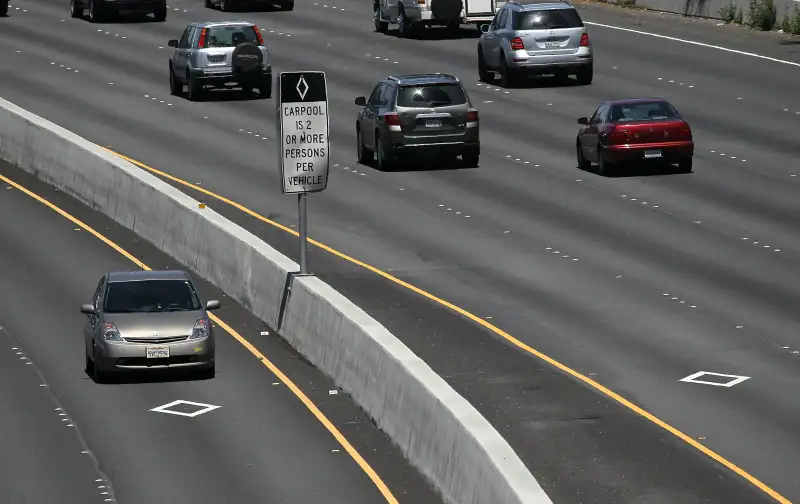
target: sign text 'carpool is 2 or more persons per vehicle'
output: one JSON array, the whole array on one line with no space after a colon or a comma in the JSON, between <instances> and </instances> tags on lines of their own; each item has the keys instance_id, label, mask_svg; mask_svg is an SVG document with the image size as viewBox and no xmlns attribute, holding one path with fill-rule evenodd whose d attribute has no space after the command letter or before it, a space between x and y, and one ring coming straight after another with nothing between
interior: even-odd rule
<instances>
[{"instance_id":1,"label":"sign text 'carpool is 2 or more persons per vehicle'","mask_svg":"<svg viewBox=\"0 0 800 504\"><path fill-rule=\"evenodd\" d=\"M329 126L326 81L324 72L318 71L306 72L282 72L279 77L279 95L278 111L279 115L280 159L282 182L282 190L284 194L316 192L326 189L329 169Z\"/></svg>"}]
</instances>

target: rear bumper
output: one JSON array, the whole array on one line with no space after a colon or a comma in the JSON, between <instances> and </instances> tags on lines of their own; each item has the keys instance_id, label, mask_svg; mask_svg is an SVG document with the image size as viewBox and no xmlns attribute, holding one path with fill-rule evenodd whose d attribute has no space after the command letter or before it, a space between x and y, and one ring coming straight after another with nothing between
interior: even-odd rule
<instances>
[{"instance_id":1,"label":"rear bumper","mask_svg":"<svg viewBox=\"0 0 800 504\"><path fill-rule=\"evenodd\" d=\"M212 336L204 340L194 341L185 341L160 345L156 344L151 346L169 346L170 357L162 359L146 358L146 347L150 345L135 343L118 343L95 346L95 364L102 370L116 370L121 371L128 370L165 369L195 367L209 367L215 363L215 343Z\"/></svg>"},{"instance_id":2,"label":"rear bumper","mask_svg":"<svg viewBox=\"0 0 800 504\"><path fill-rule=\"evenodd\" d=\"M528 71L535 73L539 72L544 73L549 70L559 70L576 71L588 65L593 65L593 55L592 51L586 48L582 48L573 54L551 55L531 55L526 51L516 51L509 54L506 58L507 67L511 68Z\"/></svg>"},{"instance_id":3,"label":"rear bumper","mask_svg":"<svg viewBox=\"0 0 800 504\"><path fill-rule=\"evenodd\" d=\"M459 154L465 151L480 153L479 129L475 127L466 129L464 133L451 135L429 136L407 136L400 132L390 132L385 137L384 147L388 150L397 154L406 155L422 154L449 153Z\"/></svg>"},{"instance_id":4,"label":"rear bumper","mask_svg":"<svg viewBox=\"0 0 800 504\"><path fill-rule=\"evenodd\" d=\"M218 71L199 69L192 69L191 75L196 78L199 83L206 85L212 85L216 84L221 85L233 83L240 84L247 82L257 86L261 86L272 82L272 70L270 66L266 69L259 72L254 72L251 74L240 75L228 69Z\"/></svg>"},{"instance_id":5,"label":"rear bumper","mask_svg":"<svg viewBox=\"0 0 800 504\"><path fill-rule=\"evenodd\" d=\"M693 141L681 141L679 142L666 142L645 144L608 146L604 149L606 161L614 163L644 160L658 161L672 163L688 158L692 158L694 153L694 145ZM646 157L645 153L650 151L657 151L662 155L659 157Z\"/></svg>"},{"instance_id":6,"label":"rear bumper","mask_svg":"<svg viewBox=\"0 0 800 504\"><path fill-rule=\"evenodd\" d=\"M118 11L131 12L144 12L148 13L160 8L165 8L166 4L166 0L105 0L103 3L105 8Z\"/></svg>"}]
</instances>

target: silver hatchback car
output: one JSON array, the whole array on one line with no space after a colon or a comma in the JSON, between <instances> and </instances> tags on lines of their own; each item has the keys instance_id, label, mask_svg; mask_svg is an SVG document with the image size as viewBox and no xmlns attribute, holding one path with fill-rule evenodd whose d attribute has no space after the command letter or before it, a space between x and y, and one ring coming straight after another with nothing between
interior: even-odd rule
<instances>
[{"instance_id":1,"label":"silver hatchback car","mask_svg":"<svg viewBox=\"0 0 800 504\"><path fill-rule=\"evenodd\" d=\"M220 301L209 300L204 307L188 274L180 270L111 272L102 277L96 289L92 303L81 305L81 312L89 316L84 329L86 371L96 382L103 382L110 372L132 370L180 368L194 368L211 378L215 372L215 344L213 328L206 311L220 308Z\"/></svg>"},{"instance_id":2,"label":"silver hatchback car","mask_svg":"<svg viewBox=\"0 0 800 504\"><path fill-rule=\"evenodd\" d=\"M184 83L188 88L188 98L193 101L200 99L205 90L206 84L221 88L233 83L248 94L254 89L258 89L260 98L270 98L272 94L272 70L269 51L256 24L244 21L221 21L219 22L191 23L186 27L180 40L169 40L168 45L174 48L173 53L169 61L170 91L172 95L182 95Z\"/></svg>"},{"instance_id":3,"label":"silver hatchback car","mask_svg":"<svg viewBox=\"0 0 800 504\"><path fill-rule=\"evenodd\" d=\"M570 4L562 2L519 3L511 0L500 8L491 24L481 26L482 33L478 45L478 77L485 82L493 80L492 72L499 72L503 87L511 87L529 75L552 74L563 80L573 73L581 85L591 84L593 77L593 53L587 30L577 10Z\"/></svg>"}]
</instances>

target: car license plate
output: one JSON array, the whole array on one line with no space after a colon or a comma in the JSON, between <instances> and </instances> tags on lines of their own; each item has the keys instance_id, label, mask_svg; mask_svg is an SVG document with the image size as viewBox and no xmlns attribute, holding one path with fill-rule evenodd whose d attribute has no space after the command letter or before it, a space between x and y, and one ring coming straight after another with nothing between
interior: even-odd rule
<instances>
[{"instance_id":1,"label":"car license plate","mask_svg":"<svg viewBox=\"0 0 800 504\"><path fill-rule=\"evenodd\" d=\"M658 158L662 157L662 154L660 150L646 150L644 153L644 157L647 158Z\"/></svg>"},{"instance_id":2,"label":"car license plate","mask_svg":"<svg viewBox=\"0 0 800 504\"><path fill-rule=\"evenodd\" d=\"M430 119L425 121L425 127L428 128L438 128L442 127L442 121L437 119L433 119L433 120Z\"/></svg>"},{"instance_id":3,"label":"car license plate","mask_svg":"<svg viewBox=\"0 0 800 504\"><path fill-rule=\"evenodd\" d=\"M560 42L556 41L546 41L545 43L545 47L548 48L553 48L558 47L560 46Z\"/></svg>"},{"instance_id":4,"label":"car license plate","mask_svg":"<svg viewBox=\"0 0 800 504\"><path fill-rule=\"evenodd\" d=\"M148 359L153 358L170 358L169 346L150 346L146 348L146 356Z\"/></svg>"}]
</instances>

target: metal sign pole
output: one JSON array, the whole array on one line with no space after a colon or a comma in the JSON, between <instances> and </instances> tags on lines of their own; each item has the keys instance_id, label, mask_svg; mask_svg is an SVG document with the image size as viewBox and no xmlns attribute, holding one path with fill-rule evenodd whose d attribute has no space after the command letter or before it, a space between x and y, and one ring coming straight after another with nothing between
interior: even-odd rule
<instances>
[{"instance_id":1,"label":"metal sign pole","mask_svg":"<svg viewBox=\"0 0 800 504\"><path fill-rule=\"evenodd\" d=\"M280 149L278 153L281 181L281 189L284 194L298 194L299 251L300 275L308 275L307 255L308 247L307 212L307 193L324 191L327 185L330 163L330 145L326 74L321 71L304 71L302 72L281 72L278 79L278 99L276 104L278 137L280 142Z\"/></svg>"},{"instance_id":2,"label":"metal sign pole","mask_svg":"<svg viewBox=\"0 0 800 504\"><path fill-rule=\"evenodd\" d=\"M300 275L307 275L307 210L306 206L307 202L307 193L299 193L298 198L299 235L299 241L300 249L299 253L300 265Z\"/></svg>"}]
</instances>

